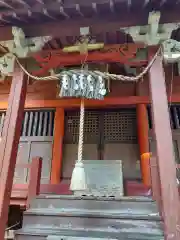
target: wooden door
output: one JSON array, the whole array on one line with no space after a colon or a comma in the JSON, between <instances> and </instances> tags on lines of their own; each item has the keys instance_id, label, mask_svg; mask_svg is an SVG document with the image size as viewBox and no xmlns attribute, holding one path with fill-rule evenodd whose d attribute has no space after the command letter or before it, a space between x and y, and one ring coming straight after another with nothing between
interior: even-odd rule
<instances>
[{"instance_id":1,"label":"wooden door","mask_svg":"<svg viewBox=\"0 0 180 240\"><path fill-rule=\"evenodd\" d=\"M54 116L54 111L44 110L46 111L26 111L24 115L24 119L23 123L21 136L19 144L18 152L17 157L17 164L21 163L26 164L31 163L32 158L38 156L42 157L43 161L42 170L41 183L49 183L50 177L51 166L52 150L53 138ZM28 182L29 170L25 168L20 168L16 167L14 178L14 184L22 184ZM5 113L1 113L1 120L4 119ZM3 120L2 121L1 127L2 129Z\"/></svg>"},{"instance_id":2,"label":"wooden door","mask_svg":"<svg viewBox=\"0 0 180 240\"><path fill-rule=\"evenodd\" d=\"M86 110L85 114L84 135L83 160L123 160L123 174L125 179L140 179L141 177L140 169L139 164L139 150L137 141L136 122L136 108L131 108L127 109L122 109L91 110ZM63 153L63 170L62 174L63 180L70 180L75 162L77 158L77 152L79 132L79 111L78 110L74 111L69 111L65 112L65 131Z\"/></svg>"},{"instance_id":3,"label":"wooden door","mask_svg":"<svg viewBox=\"0 0 180 240\"><path fill-rule=\"evenodd\" d=\"M141 175L139 157L139 151L137 135L136 108L129 108L127 109L120 109L108 110L104 111L104 119L103 135L104 160L122 160L123 166L123 173L124 179L130 180L131 179L135 180L136 179L141 179Z\"/></svg>"},{"instance_id":4,"label":"wooden door","mask_svg":"<svg viewBox=\"0 0 180 240\"><path fill-rule=\"evenodd\" d=\"M64 140L63 153L63 157L62 178L65 180L70 180L72 174L72 170L74 166L75 162L77 158L78 138L79 138L79 118L80 118L78 109L73 111L66 111L65 114L65 133ZM94 160L98 159L98 147L100 135L99 134L99 118L98 111L94 111L90 110L85 112L84 134L83 155L83 159L86 160Z\"/></svg>"}]
</instances>

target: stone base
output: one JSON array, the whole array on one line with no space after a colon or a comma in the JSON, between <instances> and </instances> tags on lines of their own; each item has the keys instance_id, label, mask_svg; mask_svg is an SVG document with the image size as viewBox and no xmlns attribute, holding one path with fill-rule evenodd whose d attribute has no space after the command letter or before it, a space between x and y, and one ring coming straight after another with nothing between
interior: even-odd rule
<instances>
[{"instance_id":1,"label":"stone base","mask_svg":"<svg viewBox=\"0 0 180 240\"><path fill-rule=\"evenodd\" d=\"M87 196L108 197L120 197L124 195L123 184L122 168L122 164L121 160L85 160L84 162L83 160L85 172L87 185L87 189L82 191L78 190L79 191L74 191L74 195L77 196Z\"/></svg>"}]
</instances>

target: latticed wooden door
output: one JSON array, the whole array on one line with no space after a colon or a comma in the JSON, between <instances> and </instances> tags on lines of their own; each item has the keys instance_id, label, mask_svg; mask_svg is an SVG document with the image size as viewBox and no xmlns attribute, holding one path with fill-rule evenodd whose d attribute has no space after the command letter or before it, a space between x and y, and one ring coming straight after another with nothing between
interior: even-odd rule
<instances>
[{"instance_id":1,"label":"latticed wooden door","mask_svg":"<svg viewBox=\"0 0 180 240\"><path fill-rule=\"evenodd\" d=\"M103 130L104 138L103 136L104 141L103 148L104 155L104 159L111 160L122 160L123 164L123 175L125 179L137 179L141 178L140 168L139 163L139 151L137 139L137 132L136 113L136 109L131 109L108 110L104 112L104 126Z\"/></svg>"},{"instance_id":2,"label":"latticed wooden door","mask_svg":"<svg viewBox=\"0 0 180 240\"><path fill-rule=\"evenodd\" d=\"M79 134L79 118L80 118L78 109L75 111L69 111L65 112L65 134L64 138L63 157L63 166L62 177L65 179L70 179L71 177L72 171L75 161L77 158L77 150ZM98 147L100 140L100 133L99 129L100 125L99 112L90 110L85 112L84 134L84 136L83 159L87 159L92 160L99 159L98 156Z\"/></svg>"},{"instance_id":3,"label":"latticed wooden door","mask_svg":"<svg viewBox=\"0 0 180 240\"><path fill-rule=\"evenodd\" d=\"M24 120L22 124L22 130L19 145L17 157L17 164L26 164L30 163L33 157L39 156L43 158L42 172L41 181L43 183L49 183L50 177L51 166L52 150L53 137L54 121L54 111L48 110L42 111L25 111L24 116ZM25 168L19 168L17 166L14 177L14 183L26 183L28 180L29 170ZM0 129L2 130L5 117L5 113L1 113L0 122Z\"/></svg>"},{"instance_id":4,"label":"latticed wooden door","mask_svg":"<svg viewBox=\"0 0 180 240\"><path fill-rule=\"evenodd\" d=\"M135 108L133 109L121 109L107 110L109 109L99 111L95 110L86 110L85 115L84 138L84 143L83 160L102 160L104 159L109 160L123 160L124 172L125 177L130 178L140 178L140 172L136 165L139 157L137 140L136 125L136 112ZM64 143L63 166L63 170L62 175L64 179L70 179L75 161L77 158L77 151L79 132L79 110L74 111L67 111L65 114L65 132Z\"/></svg>"}]
</instances>

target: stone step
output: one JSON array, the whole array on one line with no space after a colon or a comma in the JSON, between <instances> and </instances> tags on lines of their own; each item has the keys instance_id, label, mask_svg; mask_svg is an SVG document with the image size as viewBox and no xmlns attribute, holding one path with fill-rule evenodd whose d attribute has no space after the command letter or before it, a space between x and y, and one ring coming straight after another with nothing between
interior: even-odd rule
<instances>
[{"instance_id":1,"label":"stone step","mask_svg":"<svg viewBox=\"0 0 180 240\"><path fill-rule=\"evenodd\" d=\"M128 210L128 212L133 211L140 212L145 214L152 213L157 213L158 211L156 203L152 201L152 199L144 197L135 198L131 197L113 198L108 198L104 197L104 198L85 197L81 198L82 197L68 196L44 195L42 196L42 195L32 201L30 206L34 209L36 208L38 209L43 208L60 208L64 209L69 208L86 209L91 210L100 210L105 211L103 210L110 209L125 212Z\"/></svg>"},{"instance_id":2,"label":"stone step","mask_svg":"<svg viewBox=\"0 0 180 240\"><path fill-rule=\"evenodd\" d=\"M36 209L31 208L24 213L24 217L35 216L40 216L44 217L45 216L59 216L66 217L64 216L71 217L79 217L100 218L107 218L118 219L116 218L123 219L127 218L134 219L153 220L157 221L160 220L159 212L155 211L141 211L134 209L129 209L131 208L125 209L114 209L116 210L108 209L103 209L103 211L100 209L97 210L95 209L90 210L90 209L67 208L53 208L49 207L51 208L34 208Z\"/></svg>"},{"instance_id":3,"label":"stone step","mask_svg":"<svg viewBox=\"0 0 180 240\"><path fill-rule=\"evenodd\" d=\"M109 239L116 240L114 239L127 240L129 239L134 240L163 240L162 222L158 213L156 203L149 198L143 197L123 197L119 198L107 197L88 197L44 195L40 195L30 203L30 209L24 213L23 224L23 228L16 233L16 240L35 239L40 240L44 239L51 240L91 240Z\"/></svg>"},{"instance_id":4,"label":"stone step","mask_svg":"<svg viewBox=\"0 0 180 240\"><path fill-rule=\"evenodd\" d=\"M138 229L138 232L141 228L146 229L153 229L160 233L161 225L160 217L156 215L145 215L137 214L131 215L124 214L114 211L114 212L106 210L102 212L82 211L75 210L71 209L64 211L61 209L48 210L44 209L35 210L29 209L24 215L23 224L23 228L28 226L32 228L32 227L37 226L40 228L44 227L49 228L55 227L66 228L85 228L100 229L105 232L108 229L115 229L115 231L129 228L135 231Z\"/></svg>"},{"instance_id":5,"label":"stone step","mask_svg":"<svg viewBox=\"0 0 180 240\"><path fill-rule=\"evenodd\" d=\"M89 239L96 240L104 240L108 239L115 240L164 240L164 236L160 233L161 234L157 234L154 232L147 232L149 231L143 232L137 232L125 231L123 232L107 230L106 232L104 231L95 230L89 229L70 229L50 228L51 229L43 228L33 228L27 227L17 231L16 234L16 240L46 240L44 239L51 240L83 240L91 240Z\"/></svg>"}]
</instances>

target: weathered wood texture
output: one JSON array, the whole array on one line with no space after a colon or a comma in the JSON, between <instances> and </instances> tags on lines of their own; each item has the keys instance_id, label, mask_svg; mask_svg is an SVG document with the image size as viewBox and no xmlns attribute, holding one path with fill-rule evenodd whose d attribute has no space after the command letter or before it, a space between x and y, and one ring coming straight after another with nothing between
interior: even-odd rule
<instances>
[{"instance_id":1,"label":"weathered wood texture","mask_svg":"<svg viewBox=\"0 0 180 240\"><path fill-rule=\"evenodd\" d=\"M161 186L159 172L159 170L157 162L157 157L155 156L151 156L150 161L151 178L151 186L153 199L156 200L159 210L159 211L162 216L162 203Z\"/></svg>"},{"instance_id":2,"label":"weathered wood texture","mask_svg":"<svg viewBox=\"0 0 180 240\"><path fill-rule=\"evenodd\" d=\"M36 157L32 159L32 161L30 171L30 176L27 197L27 202L26 204L27 208L29 207L30 203L34 197L35 198L40 192L40 183L41 179L42 163L42 159L40 157Z\"/></svg>"},{"instance_id":3,"label":"weathered wood texture","mask_svg":"<svg viewBox=\"0 0 180 240\"><path fill-rule=\"evenodd\" d=\"M6 115L6 117L2 133L2 139L0 145L1 150L0 153L0 239L3 239L7 220L8 216L8 211L10 200L10 194L12 189L13 179L16 162L16 158L18 149L18 145L21 131L23 117L24 109L25 99L27 88L27 80L24 75L21 69L16 65L15 68L8 104L9 103Z\"/></svg>"},{"instance_id":4,"label":"weathered wood texture","mask_svg":"<svg viewBox=\"0 0 180 240\"><path fill-rule=\"evenodd\" d=\"M16 168L20 170L20 171L24 171L24 169L29 169L30 173L29 179L27 183L28 184L13 184L11 195L11 199L10 204L13 205L19 205L25 208L29 206L30 201L39 194L40 190L40 185L42 166L42 159L39 157L35 157L31 160L33 161L29 164L16 164Z\"/></svg>"},{"instance_id":5,"label":"weathered wood texture","mask_svg":"<svg viewBox=\"0 0 180 240\"><path fill-rule=\"evenodd\" d=\"M21 137L20 140L18 148L17 159L17 164L30 164L32 160L34 157L39 155L43 158L43 162L41 179L41 183L44 184L48 184L50 180L51 164L52 155L52 151L53 137L51 136L27 136L25 137ZM15 171L13 184L27 184L29 180L30 172L29 174L29 169L20 169L17 167Z\"/></svg>"},{"instance_id":6,"label":"weathered wood texture","mask_svg":"<svg viewBox=\"0 0 180 240\"><path fill-rule=\"evenodd\" d=\"M54 110L40 109L42 110L37 110L31 111L29 110L24 112L23 126L22 128L21 135L18 147L17 160L16 159L17 164L29 164L32 160L32 158L38 155L43 158L43 163L42 172L41 183L49 183L50 179L51 166L52 154L53 136L54 126ZM29 179L29 169L27 168L21 169L17 167L14 174L14 179L13 184L26 184ZM0 112L0 137L1 135L1 129L3 128L5 116L5 112ZM59 152L59 147L57 152Z\"/></svg>"},{"instance_id":7,"label":"weathered wood texture","mask_svg":"<svg viewBox=\"0 0 180 240\"><path fill-rule=\"evenodd\" d=\"M55 116L54 129L54 135L53 148L53 152L52 156L53 156L52 160L51 169L51 183L53 184L57 184L60 182L62 170L62 165L63 149L63 145L64 127L64 109L60 108L56 108Z\"/></svg>"},{"instance_id":8,"label":"weathered wood texture","mask_svg":"<svg viewBox=\"0 0 180 240\"><path fill-rule=\"evenodd\" d=\"M58 98L59 88L58 90L57 85L58 81L54 81L50 80L51 81L36 81L34 82L30 85L28 85L27 92L26 100L53 100L57 98ZM125 96L134 96L135 94L135 83L123 83L119 81L111 81L110 87L112 91L107 95L112 96L120 96L118 95ZM0 85L1 86L0 91L0 100L3 101L7 101L9 92L10 90L11 80L9 79Z\"/></svg>"},{"instance_id":9,"label":"weathered wood texture","mask_svg":"<svg viewBox=\"0 0 180 240\"><path fill-rule=\"evenodd\" d=\"M161 184L162 204L163 215L165 228L165 239L170 239L176 240L180 239L180 233L178 229L180 223L179 198L177 185L176 180L176 169L173 146L169 115L167 98L164 72L162 63L162 59L159 55L155 61L151 69L149 74L150 78L150 90L152 101L152 111L154 132L156 137L157 161L159 171L159 175ZM150 58L152 57L152 53L150 53Z\"/></svg>"}]
</instances>

